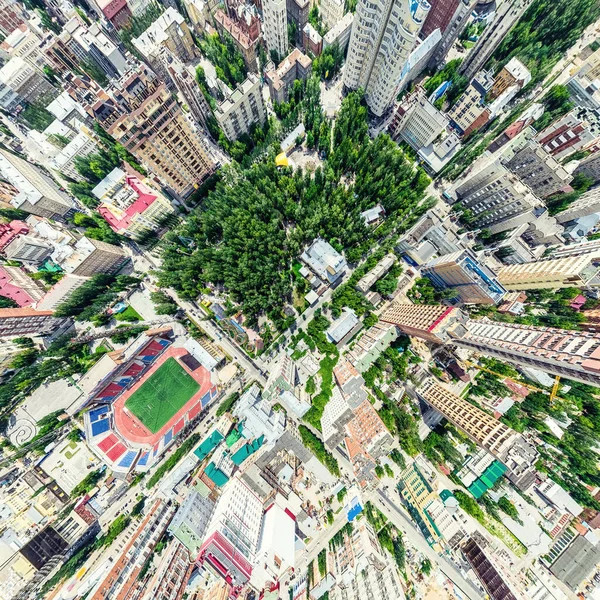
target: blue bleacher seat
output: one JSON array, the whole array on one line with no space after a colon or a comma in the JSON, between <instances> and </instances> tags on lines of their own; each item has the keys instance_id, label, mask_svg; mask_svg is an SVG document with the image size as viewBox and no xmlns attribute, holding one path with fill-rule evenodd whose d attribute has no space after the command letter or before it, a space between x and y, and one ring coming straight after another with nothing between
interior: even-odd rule
<instances>
[{"instance_id":1,"label":"blue bleacher seat","mask_svg":"<svg viewBox=\"0 0 600 600\"><path fill-rule=\"evenodd\" d=\"M94 422L101 418L104 414L106 414L109 410L107 406L103 406L96 409L91 410L89 414L90 422Z\"/></svg>"},{"instance_id":2,"label":"blue bleacher seat","mask_svg":"<svg viewBox=\"0 0 600 600\"><path fill-rule=\"evenodd\" d=\"M126 468L130 467L133 463L134 460L137 455L136 451L129 450L123 457L118 464L118 466Z\"/></svg>"},{"instance_id":3,"label":"blue bleacher seat","mask_svg":"<svg viewBox=\"0 0 600 600\"><path fill-rule=\"evenodd\" d=\"M164 439L164 444L165 446L169 444L171 441L173 437L173 430L171 429L165 434Z\"/></svg>"},{"instance_id":4,"label":"blue bleacher seat","mask_svg":"<svg viewBox=\"0 0 600 600\"><path fill-rule=\"evenodd\" d=\"M149 454L150 453L146 452L140 458L137 464L139 465L137 466L145 466L147 463L149 458Z\"/></svg>"},{"instance_id":5,"label":"blue bleacher seat","mask_svg":"<svg viewBox=\"0 0 600 600\"><path fill-rule=\"evenodd\" d=\"M110 430L110 423L108 419L104 419L91 423L92 436L96 436L99 435Z\"/></svg>"}]
</instances>

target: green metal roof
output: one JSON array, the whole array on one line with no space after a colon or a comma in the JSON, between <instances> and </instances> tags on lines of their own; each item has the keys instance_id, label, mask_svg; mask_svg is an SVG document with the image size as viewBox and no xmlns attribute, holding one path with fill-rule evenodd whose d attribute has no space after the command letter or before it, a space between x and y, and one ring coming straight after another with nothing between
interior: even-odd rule
<instances>
[{"instance_id":1,"label":"green metal roof","mask_svg":"<svg viewBox=\"0 0 600 600\"><path fill-rule=\"evenodd\" d=\"M225 485L229 481L229 477L222 471L215 466L213 462L210 462L207 466L204 472L215 484L217 487L221 487Z\"/></svg>"},{"instance_id":2,"label":"green metal roof","mask_svg":"<svg viewBox=\"0 0 600 600\"><path fill-rule=\"evenodd\" d=\"M468 488L469 492L478 500L488 489L484 483L480 479L476 479Z\"/></svg>"},{"instance_id":3,"label":"green metal roof","mask_svg":"<svg viewBox=\"0 0 600 600\"><path fill-rule=\"evenodd\" d=\"M241 465L243 461L260 449L264 442L264 435L261 435L260 437L254 440L250 443L247 443L234 454L232 455L231 459L237 466Z\"/></svg>"},{"instance_id":4,"label":"green metal roof","mask_svg":"<svg viewBox=\"0 0 600 600\"><path fill-rule=\"evenodd\" d=\"M240 424L238 427L231 430L226 439L226 444L228 448L234 445L242 436L242 427Z\"/></svg>"},{"instance_id":5,"label":"green metal roof","mask_svg":"<svg viewBox=\"0 0 600 600\"><path fill-rule=\"evenodd\" d=\"M442 500L442 501L446 501L448 498L453 497L453 495L451 491L447 489L442 489L439 495Z\"/></svg>"},{"instance_id":6,"label":"green metal roof","mask_svg":"<svg viewBox=\"0 0 600 600\"><path fill-rule=\"evenodd\" d=\"M200 445L194 452L197 458L201 461L213 450L218 446L220 442L224 439L222 434L218 431L214 430Z\"/></svg>"}]
</instances>

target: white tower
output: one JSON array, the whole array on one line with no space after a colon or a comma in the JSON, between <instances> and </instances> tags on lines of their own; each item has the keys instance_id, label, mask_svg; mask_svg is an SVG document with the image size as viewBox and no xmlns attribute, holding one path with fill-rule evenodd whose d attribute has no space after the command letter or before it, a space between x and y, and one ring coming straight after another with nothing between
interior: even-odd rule
<instances>
[{"instance_id":1,"label":"white tower","mask_svg":"<svg viewBox=\"0 0 600 600\"><path fill-rule=\"evenodd\" d=\"M286 0L263 0L263 34L269 51L276 50L280 61L287 55L287 15Z\"/></svg>"},{"instance_id":2,"label":"white tower","mask_svg":"<svg viewBox=\"0 0 600 600\"><path fill-rule=\"evenodd\" d=\"M430 7L426 0L358 0L344 75L344 85L351 89L364 88L366 95L367 103L371 111L377 116L382 116L394 101L403 67L412 50Z\"/></svg>"}]
</instances>

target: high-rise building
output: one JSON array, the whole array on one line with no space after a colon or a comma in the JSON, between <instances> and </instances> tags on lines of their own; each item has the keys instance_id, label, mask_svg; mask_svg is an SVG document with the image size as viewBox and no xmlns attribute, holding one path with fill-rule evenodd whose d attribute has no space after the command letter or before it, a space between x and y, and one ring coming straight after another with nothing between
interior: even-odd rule
<instances>
[{"instance_id":1,"label":"high-rise building","mask_svg":"<svg viewBox=\"0 0 600 600\"><path fill-rule=\"evenodd\" d=\"M118 84L106 91L102 90L89 81L77 78L71 78L68 91L75 99L79 100L89 114L98 119L102 127L155 174L177 195L183 197L188 195L212 172L214 165L197 130L183 113L175 98L169 93L166 87L147 67L142 66L121 79Z\"/></svg>"},{"instance_id":2,"label":"high-rise building","mask_svg":"<svg viewBox=\"0 0 600 600\"><path fill-rule=\"evenodd\" d=\"M535 472L533 468L537 455L535 448L520 435L495 418L469 402L458 396L432 379L428 379L418 390L418 394L423 401L444 415L450 422L463 431L476 443L503 463L508 468L507 477L521 489L527 489L533 482L535 478Z\"/></svg>"},{"instance_id":3,"label":"high-rise building","mask_svg":"<svg viewBox=\"0 0 600 600\"><path fill-rule=\"evenodd\" d=\"M170 215L174 214L174 207L167 198L141 181L138 176L127 174L119 168L115 168L92 190L92 194L100 200L98 211L104 218L115 232L133 238L139 238L144 235L159 228Z\"/></svg>"},{"instance_id":4,"label":"high-rise building","mask_svg":"<svg viewBox=\"0 0 600 600\"><path fill-rule=\"evenodd\" d=\"M430 7L426 0L411 1L407 0L360 0L356 8L355 15L344 74L344 87L351 89L364 88L369 109L378 117L383 116L395 99L403 68L415 44L416 40Z\"/></svg>"},{"instance_id":5,"label":"high-rise building","mask_svg":"<svg viewBox=\"0 0 600 600\"><path fill-rule=\"evenodd\" d=\"M456 194L459 201L469 211L473 218L473 222L477 227L490 229L492 234L516 227L514 217L523 216L524 222L530 221L528 214L532 209L543 206L541 202L521 180L497 160L471 177L456 189Z\"/></svg>"},{"instance_id":6,"label":"high-rise building","mask_svg":"<svg viewBox=\"0 0 600 600\"><path fill-rule=\"evenodd\" d=\"M467 56L460 67L460 72L466 77L470 79L479 71L483 68L509 31L515 25L532 1L533 0L505 0L498 8L493 20L484 30L475 46Z\"/></svg>"},{"instance_id":7,"label":"high-rise building","mask_svg":"<svg viewBox=\"0 0 600 600\"><path fill-rule=\"evenodd\" d=\"M287 28L287 11L286 0L263 0L263 35L269 52L276 51L279 60L286 56L287 52L288 33Z\"/></svg>"},{"instance_id":8,"label":"high-rise building","mask_svg":"<svg viewBox=\"0 0 600 600\"><path fill-rule=\"evenodd\" d=\"M458 299L465 304L497 304L507 292L493 271L478 261L473 253L469 251L459 251L454 253L445 255L432 260L422 268L421 273L430 279L438 289L451 289L455 291Z\"/></svg>"},{"instance_id":9,"label":"high-rise building","mask_svg":"<svg viewBox=\"0 0 600 600\"><path fill-rule=\"evenodd\" d=\"M438 110L428 99L425 90L419 85L412 93L408 94L398 106L389 127L390 133L394 139L401 138L417 151L433 143L448 126L449 121L445 114Z\"/></svg>"},{"instance_id":10,"label":"high-rise building","mask_svg":"<svg viewBox=\"0 0 600 600\"><path fill-rule=\"evenodd\" d=\"M600 180L600 153L594 153L580 161L577 167L573 173L574 176L581 174L592 179L595 184Z\"/></svg>"},{"instance_id":11,"label":"high-rise building","mask_svg":"<svg viewBox=\"0 0 600 600\"><path fill-rule=\"evenodd\" d=\"M504 164L541 199L559 192L569 192L573 190L569 185L572 177L556 159L542 148L540 144L532 140L514 155L514 157Z\"/></svg>"},{"instance_id":12,"label":"high-rise building","mask_svg":"<svg viewBox=\"0 0 600 600\"><path fill-rule=\"evenodd\" d=\"M214 112L215 118L229 140L234 141L239 138L242 134L249 133L251 125L255 123L263 125L266 119L266 111L262 94L260 78L253 73L249 73L247 78L232 92L226 95L225 99L218 105Z\"/></svg>"},{"instance_id":13,"label":"high-rise building","mask_svg":"<svg viewBox=\"0 0 600 600\"><path fill-rule=\"evenodd\" d=\"M197 563L210 565L238 592L250 579L258 550L263 516L263 502L248 486L241 478L235 478L226 487L215 508L197 559Z\"/></svg>"},{"instance_id":14,"label":"high-rise building","mask_svg":"<svg viewBox=\"0 0 600 600\"><path fill-rule=\"evenodd\" d=\"M344 15L345 3L343 0L321 0L319 7L319 13L321 16L324 24L328 29L332 29L340 22Z\"/></svg>"},{"instance_id":15,"label":"high-rise building","mask_svg":"<svg viewBox=\"0 0 600 600\"><path fill-rule=\"evenodd\" d=\"M19 336L31 335L38 336L42 336L50 334L64 324L67 319L54 317L52 311L42 311L33 309L28 307L16 308L0 309L0 337Z\"/></svg>"},{"instance_id":16,"label":"high-rise building","mask_svg":"<svg viewBox=\"0 0 600 600\"><path fill-rule=\"evenodd\" d=\"M593 253L518 264L504 266L497 270L498 279L507 290L521 290L549 288L553 289L569 287L584 287L594 280L600 270L600 251Z\"/></svg>"},{"instance_id":17,"label":"high-rise building","mask_svg":"<svg viewBox=\"0 0 600 600\"><path fill-rule=\"evenodd\" d=\"M132 43L143 56L147 57L156 46L164 46L175 56L184 63L191 61L197 56L197 49L184 17L174 7L169 7L138 37L133 39Z\"/></svg>"},{"instance_id":18,"label":"high-rise building","mask_svg":"<svg viewBox=\"0 0 600 600\"><path fill-rule=\"evenodd\" d=\"M463 31L467 24L476 0L460 0L456 8L444 30L434 53L429 62L429 67L433 69L437 68L445 58L448 52Z\"/></svg>"},{"instance_id":19,"label":"high-rise building","mask_svg":"<svg viewBox=\"0 0 600 600\"><path fill-rule=\"evenodd\" d=\"M469 319L459 309L433 305L418 305L394 303L381 317L381 321L394 324L405 334L418 337L434 343L449 343L522 366L530 366L552 374L565 377L600 387L600 335L594 333L496 322Z\"/></svg>"},{"instance_id":20,"label":"high-rise building","mask_svg":"<svg viewBox=\"0 0 600 600\"><path fill-rule=\"evenodd\" d=\"M461 0L431 0L430 4L431 8L426 18L421 31L421 38L425 39L428 36L437 28L443 34L448 26Z\"/></svg>"},{"instance_id":21,"label":"high-rise building","mask_svg":"<svg viewBox=\"0 0 600 600\"><path fill-rule=\"evenodd\" d=\"M302 33L305 27L308 23L309 12L312 5L310 0L286 0L287 19L289 24L295 25L296 29L296 39L302 39ZM309 50L304 46L307 51Z\"/></svg>"},{"instance_id":22,"label":"high-rise building","mask_svg":"<svg viewBox=\"0 0 600 600\"><path fill-rule=\"evenodd\" d=\"M452 125L458 132L461 136L467 136L481 127L489 120L491 113L486 102L486 97L488 93L492 88L494 80L492 74L486 71L480 71L471 81L466 90L448 112Z\"/></svg>"},{"instance_id":23,"label":"high-rise building","mask_svg":"<svg viewBox=\"0 0 600 600\"><path fill-rule=\"evenodd\" d=\"M60 189L53 179L43 171L30 162L5 150L0 149L0 176L18 190L18 194L10 201L13 206L29 213L42 217L58 220L63 220L70 216L75 210L75 203L68 194Z\"/></svg>"}]
</instances>

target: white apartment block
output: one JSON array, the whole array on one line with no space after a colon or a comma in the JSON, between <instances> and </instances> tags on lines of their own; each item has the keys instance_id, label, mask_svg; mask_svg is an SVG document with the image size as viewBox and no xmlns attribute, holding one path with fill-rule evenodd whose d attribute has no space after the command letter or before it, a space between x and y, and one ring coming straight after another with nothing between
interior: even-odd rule
<instances>
[{"instance_id":1,"label":"white apartment block","mask_svg":"<svg viewBox=\"0 0 600 600\"><path fill-rule=\"evenodd\" d=\"M25 24L23 24L13 31L4 41L2 45L3 49L7 50L11 57L20 57L32 66L41 71L48 62L40 47L42 38L39 32Z\"/></svg>"},{"instance_id":2,"label":"white apartment block","mask_svg":"<svg viewBox=\"0 0 600 600\"><path fill-rule=\"evenodd\" d=\"M264 124L266 117L266 112L259 77L249 72L247 79L243 82L220 103L214 112L215 118L229 140L234 141L241 135L249 132L250 126L254 123Z\"/></svg>"},{"instance_id":3,"label":"white apartment block","mask_svg":"<svg viewBox=\"0 0 600 600\"><path fill-rule=\"evenodd\" d=\"M287 55L288 36L287 23L287 11L286 0L263 0L263 35L269 52L275 50L278 55L280 61Z\"/></svg>"},{"instance_id":4,"label":"white apartment block","mask_svg":"<svg viewBox=\"0 0 600 600\"><path fill-rule=\"evenodd\" d=\"M560 223L564 223L587 216L600 211L600 186L592 188L586 192L566 209L556 214L557 221Z\"/></svg>"},{"instance_id":5,"label":"white apartment block","mask_svg":"<svg viewBox=\"0 0 600 600\"><path fill-rule=\"evenodd\" d=\"M403 68L414 46L420 30L431 6L424 0L360 0L357 5L344 74L344 86L350 89L364 88L366 95L367 103L373 114L382 117L392 104L395 98Z\"/></svg>"},{"instance_id":6,"label":"white apartment block","mask_svg":"<svg viewBox=\"0 0 600 600\"><path fill-rule=\"evenodd\" d=\"M53 159L52 164L55 169L62 174L67 176L76 181L80 181L83 179L75 167L75 159L78 157L85 157L91 154L98 152L99 148L91 132L82 126L82 130L74 137L72 141L63 148L57 156Z\"/></svg>"},{"instance_id":7,"label":"white apartment block","mask_svg":"<svg viewBox=\"0 0 600 600\"><path fill-rule=\"evenodd\" d=\"M448 126L449 121L445 114L440 111L428 100L424 88L418 87L414 92L408 95L398 107L389 130L395 138L399 137L408 143L416 152L433 143Z\"/></svg>"},{"instance_id":8,"label":"white apartment block","mask_svg":"<svg viewBox=\"0 0 600 600\"><path fill-rule=\"evenodd\" d=\"M10 59L0 70L0 82L3 83L24 99L31 103L42 102L46 102L56 96L58 92L54 86L42 75L40 71L21 58L17 56Z\"/></svg>"},{"instance_id":9,"label":"white apartment block","mask_svg":"<svg viewBox=\"0 0 600 600\"><path fill-rule=\"evenodd\" d=\"M319 12L325 25L329 29L334 28L341 20L344 15L345 1L343 0L321 0L319 6Z\"/></svg>"},{"instance_id":10,"label":"white apartment block","mask_svg":"<svg viewBox=\"0 0 600 600\"><path fill-rule=\"evenodd\" d=\"M28 161L4 150L0 150L0 177L15 187L19 192L11 202L14 207L40 217L63 220L75 210L76 204L69 195L60 189L53 179L40 169Z\"/></svg>"}]
</instances>

